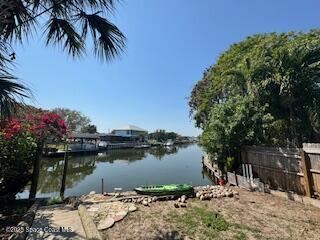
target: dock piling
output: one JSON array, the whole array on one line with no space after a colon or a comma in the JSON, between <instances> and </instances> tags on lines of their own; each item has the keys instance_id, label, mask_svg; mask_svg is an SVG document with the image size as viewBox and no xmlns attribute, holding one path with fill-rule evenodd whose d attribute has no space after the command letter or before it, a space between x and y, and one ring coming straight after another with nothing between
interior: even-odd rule
<instances>
[{"instance_id":1,"label":"dock piling","mask_svg":"<svg viewBox=\"0 0 320 240\"><path fill-rule=\"evenodd\" d=\"M101 194L105 193L104 192L104 180L102 177L101 182Z\"/></svg>"}]
</instances>

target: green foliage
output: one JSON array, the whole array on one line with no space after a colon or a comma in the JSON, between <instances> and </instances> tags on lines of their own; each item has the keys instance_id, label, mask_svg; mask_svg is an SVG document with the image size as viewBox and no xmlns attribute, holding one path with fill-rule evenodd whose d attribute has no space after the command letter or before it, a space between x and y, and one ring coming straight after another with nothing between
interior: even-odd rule
<instances>
[{"instance_id":1,"label":"green foliage","mask_svg":"<svg viewBox=\"0 0 320 240\"><path fill-rule=\"evenodd\" d=\"M73 132L78 131L86 130L86 127L88 127L91 121L89 118L80 112L78 111L65 108L56 108L51 111L59 115L63 118L66 123L66 124L68 127L69 131Z\"/></svg>"},{"instance_id":2,"label":"green foliage","mask_svg":"<svg viewBox=\"0 0 320 240\"><path fill-rule=\"evenodd\" d=\"M35 109L33 111L29 108L29 114L20 113L20 119L12 119L9 121L0 121L0 147L1 151L0 158L0 196L5 196L5 198L10 198L23 189L30 179L31 177L31 171L34 165L34 161L40 157L44 142L48 140L59 139L65 137L67 130L64 122L59 115Z\"/></svg>"},{"instance_id":3,"label":"green foliage","mask_svg":"<svg viewBox=\"0 0 320 240\"><path fill-rule=\"evenodd\" d=\"M237 236L236 235L235 240L246 240L247 238L245 234L243 232L239 232Z\"/></svg>"},{"instance_id":4,"label":"green foliage","mask_svg":"<svg viewBox=\"0 0 320 240\"><path fill-rule=\"evenodd\" d=\"M235 169L233 169L234 165L234 161L236 159L233 157L227 157L226 162L226 166L228 171L231 171Z\"/></svg>"},{"instance_id":5,"label":"green foliage","mask_svg":"<svg viewBox=\"0 0 320 240\"><path fill-rule=\"evenodd\" d=\"M220 215L214 212L210 211L205 208L195 207L190 207L186 212L181 215L174 216L175 220L178 224L189 236L195 236L193 235L200 232L202 236L197 236L201 239L213 239L218 236L219 232L228 230L230 224Z\"/></svg>"},{"instance_id":6,"label":"green foliage","mask_svg":"<svg viewBox=\"0 0 320 240\"><path fill-rule=\"evenodd\" d=\"M169 140L170 139L174 141L175 140L176 140L179 135L177 133L173 132L167 132L164 130L157 130L154 132L149 134L148 137L151 140L155 140L159 142L165 142Z\"/></svg>"},{"instance_id":7,"label":"green foliage","mask_svg":"<svg viewBox=\"0 0 320 240\"><path fill-rule=\"evenodd\" d=\"M36 153L37 145L37 140L35 136L29 131L22 131L14 135L9 141L5 138L5 134L0 129L0 147L1 151L0 158L0 196L8 194L14 195L21 190L27 184L31 177L30 169L32 169L34 158Z\"/></svg>"},{"instance_id":8,"label":"green foliage","mask_svg":"<svg viewBox=\"0 0 320 240\"><path fill-rule=\"evenodd\" d=\"M63 202L63 201L60 196L55 196L57 197L52 197L47 200L47 205L51 205L64 203Z\"/></svg>"},{"instance_id":9,"label":"green foliage","mask_svg":"<svg viewBox=\"0 0 320 240\"><path fill-rule=\"evenodd\" d=\"M224 165L228 156L237 158L240 147L245 144L280 146L300 146L305 141L320 141L320 134L320 108L320 30L314 30L307 33L302 33L264 34L251 36L239 43L232 45L227 51L223 53L215 64L205 71L203 78L197 83L192 91L189 103L191 111L197 126L203 128L203 133L200 139L201 143L208 152L218 157L219 162Z\"/></svg>"},{"instance_id":10,"label":"green foliage","mask_svg":"<svg viewBox=\"0 0 320 240\"><path fill-rule=\"evenodd\" d=\"M81 132L86 133L90 133L92 134L97 133L97 127L95 125L89 124L89 125L82 127Z\"/></svg>"}]
</instances>

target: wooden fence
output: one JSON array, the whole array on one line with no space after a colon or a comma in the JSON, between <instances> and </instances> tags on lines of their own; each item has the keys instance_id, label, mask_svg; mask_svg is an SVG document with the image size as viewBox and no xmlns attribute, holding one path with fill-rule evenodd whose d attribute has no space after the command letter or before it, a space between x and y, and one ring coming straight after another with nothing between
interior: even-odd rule
<instances>
[{"instance_id":1,"label":"wooden fence","mask_svg":"<svg viewBox=\"0 0 320 240\"><path fill-rule=\"evenodd\" d=\"M319 196L320 190L320 144L303 144L303 149L295 148L275 148L251 146L242 147L241 156L243 163L252 164L253 178L259 178L264 184L268 184L271 189L276 189L286 191L292 191L301 195L314 196Z\"/></svg>"}]
</instances>

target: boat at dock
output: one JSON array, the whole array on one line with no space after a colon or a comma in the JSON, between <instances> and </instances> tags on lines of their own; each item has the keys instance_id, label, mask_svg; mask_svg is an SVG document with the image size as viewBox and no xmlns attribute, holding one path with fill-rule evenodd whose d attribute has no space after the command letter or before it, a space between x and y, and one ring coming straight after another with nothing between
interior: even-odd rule
<instances>
[{"instance_id":1,"label":"boat at dock","mask_svg":"<svg viewBox=\"0 0 320 240\"><path fill-rule=\"evenodd\" d=\"M150 148L151 146L147 144L141 144L143 145L138 145L134 146L135 149L139 149Z\"/></svg>"},{"instance_id":2,"label":"boat at dock","mask_svg":"<svg viewBox=\"0 0 320 240\"><path fill-rule=\"evenodd\" d=\"M69 137L68 142L69 143L62 144L64 143L49 143L44 149L43 155L46 156L53 157L57 157L64 156L66 152L67 153L71 155L91 154L95 154L98 152L99 148L98 144L99 136L98 134L80 133L74 133Z\"/></svg>"},{"instance_id":3,"label":"boat at dock","mask_svg":"<svg viewBox=\"0 0 320 240\"><path fill-rule=\"evenodd\" d=\"M177 195L175 196L187 195L192 194L194 190L192 185L186 184L170 184L166 185L160 185L142 186L134 189L137 193L145 195L159 196L170 195Z\"/></svg>"},{"instance_id":4,"label":"boat at dock","mask_svg":"<svg viewBox=\"0 0 320 240\"><path fill-rule=\"evenodd\" d=\"M164 145L167 147L170 147L174 145L174 140L173 142L170 138Z\"/></svg>"}]
</instances>

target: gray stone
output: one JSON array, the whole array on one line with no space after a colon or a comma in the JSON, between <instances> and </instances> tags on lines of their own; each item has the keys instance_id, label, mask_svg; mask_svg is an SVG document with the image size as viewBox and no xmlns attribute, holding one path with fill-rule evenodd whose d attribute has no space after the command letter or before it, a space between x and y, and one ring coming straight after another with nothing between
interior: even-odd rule
<instances>
[{"instance_id":1,"label":"gray stone","mask_svg":"<svg viewBox=\"0 0 320 240\"><path fill-rule=\"evenodd\" d=\"M98 230L102 230L107 229L113 226L115 222L113 218L108 217L100 221L97 227Z\"/></svg>"},{"instance_id":2,"label":"gray stone","mask_svg":"<svg viewBox=\"0 0 320 240\"><path fill-rule=\"evenodd\" d=\"M126 210L122 210L118 212L117 211L116 215L126 216L128 213L128 211Z\"/></svg>"},{"instance_id":3,"label":"gray stone","mask_svg":"<svg viewBox=\"0 0 320 240\"><path fill-rule=\"evenodd\" d=\"M133 212L137 210L137 207L133 205L129 206L128 210L129 212Z\"/></svg>"},{"instance_id":4,"label":"gray stone","mask_svg":"<svg viewBox=\"0 0 320 240\"><path fill-rule=\"evenodd\" d=\"M99 211L99 206L97 205L92 205L88 207L87 210L87 211L91 212L95 212Z\"/></svg>"}]
</instances>

